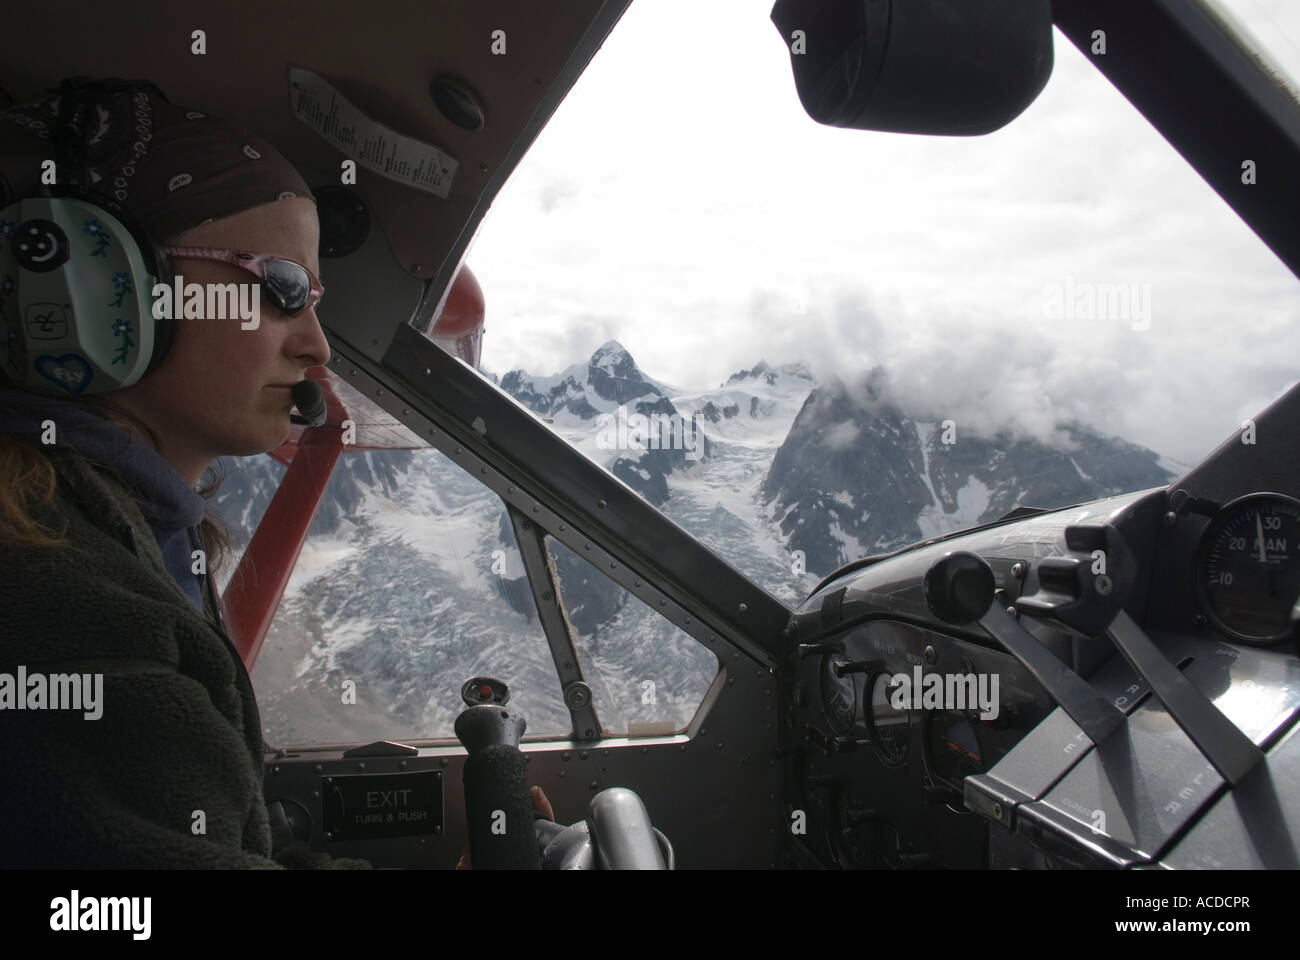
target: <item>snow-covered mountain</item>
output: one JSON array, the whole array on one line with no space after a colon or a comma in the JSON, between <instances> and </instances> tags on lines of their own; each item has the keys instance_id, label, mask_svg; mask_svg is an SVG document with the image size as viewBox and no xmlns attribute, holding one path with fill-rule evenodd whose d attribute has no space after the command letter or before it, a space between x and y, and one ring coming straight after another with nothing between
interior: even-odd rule
<instances>
[{"instance_id":1,"label":"snow-covered mountain","mask_svg":"<svg viewBox=\"0 0 1300 960\"><path fill-rule=\"evenodd\" d=\"M556 376L534 377L520 370L509 371L499 382L502 389L533 411L553 422L555 430L591 459L601 465L657 507L669 499L668 475L685 469L691 461L706 460L712 455L708 436L698 433L695 419L675 407L664 386L644 376L627 350L613 340L596 349L588 363L572 365ZM637 434L638 418L645 418L647 430ZM675 438L671 431L678 424L681 433ZM649 429L651 423L662 427L657 432Z\"/></svg>"},{"instance_id":2,"label":"snow-covered mountain","mask_svg":"<svg viewBox=\"0 0 1300 960\"><path fill-rule=\"evenodd\" d=\"M756 365L712 389L689 392L648 378L622 346L611 340L582 362L549 377L509 370L498 384L582 453L621 480L754 582L793 607L828 572L850 559L1000 516L1019 504L1053 507L1162 483L1169 478L1152 453L1076 424L1064 426L1054 444L1004 433L990 438L967 435L963 426L917 421L891 402L879 371L857 384L817 383L802 364ZM532 732L565 732L569 720L501 500L444 456L429 450L350 453L339 459L253 675L269 741L289 744L450 735L463 680L487 673L507 680ZM565 547L551 546L584 669L604 728L618 733L688 723L718 667L713 656ZM231 461L216 502L242 550L285 470L267 456Z\"/></svg>"},{"instance_id":3,"label":"snow-covered mountain","mask_svg":"<svg viewBox=\"0 0 1300 960\"><path fill-rule=\"evenodd\" d=\"M971 435L956 419L934 422L913 419L890 399L883 371L874 370L852 391L838 379L811 392L775 456L762 488L763 501L771 505L789 549L803 551L809 568L824 575L849 560L887 551L924 539L998 519L1019 506L1051 508L1165 484L1174 479L1155 453L1076 423L1059 424L1053 443L1004 431L992 436Z\"/></svg>"}]
</instances>

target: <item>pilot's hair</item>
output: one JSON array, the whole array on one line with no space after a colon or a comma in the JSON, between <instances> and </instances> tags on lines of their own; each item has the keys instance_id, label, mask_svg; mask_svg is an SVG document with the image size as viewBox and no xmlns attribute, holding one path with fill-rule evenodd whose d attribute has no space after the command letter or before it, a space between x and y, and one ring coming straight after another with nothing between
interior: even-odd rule
<instances>
[{"instance_id":1,"label":"pilot's hair","mask_svg":"<svg viewBox=\"0 0 1300 960\"><path fill-rule=\"evenodd\" d=\"M58 478L54 466L39 447L14 434L0 432L0 549L21 547L42 548L76 548L66 537L66 529L54 531L37 522L32 515L33 508L50 505L54 498ZM206 553L209 571L214 575L222 569L232 551L228 528L210 504L226 477L213 466L211 479L196 492L209 501L199 528ZM113 429L112 423L126 430L158 452L159 444L156 436L148 426L115 402L103 396L83 396L76 401L95 409L105 420L104 430ZM8 380L0 372L0 383Z\"/></svg>"}]
</instances>

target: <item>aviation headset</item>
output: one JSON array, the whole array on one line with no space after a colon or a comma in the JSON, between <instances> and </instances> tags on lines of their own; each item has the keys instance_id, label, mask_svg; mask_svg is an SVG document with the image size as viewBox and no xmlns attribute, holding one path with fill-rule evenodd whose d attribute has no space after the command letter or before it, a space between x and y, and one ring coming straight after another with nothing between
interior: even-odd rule
<instances>
[{"instance_id":1,"label":"aviation headset","mask_svg":"<svg viewBox=\"0 0 1300 960\"><path fill-rule=\"evenodd\" d=\"M134 384L159 364L170 347L176 321L152 316L153 285L172 282L172 266L163 246L115 202L91 192L89 156L91 120L108 97L126 91L167 98L148 81L70 79L61 84L58 116L52 135L54 167L42 170L42 181L52 172L54 181L41 194L21 198L0 211L0 367L14 385L28 391L59 396L104 393Z\"/></svg>"}]
</instances>

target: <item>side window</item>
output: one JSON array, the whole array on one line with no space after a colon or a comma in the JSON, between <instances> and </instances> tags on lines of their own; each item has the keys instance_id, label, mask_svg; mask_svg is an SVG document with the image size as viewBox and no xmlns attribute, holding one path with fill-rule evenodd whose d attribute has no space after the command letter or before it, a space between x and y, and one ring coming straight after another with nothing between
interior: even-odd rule
<instances>
[{"instance_id":1,"label":"side window","mask_svg":"<svg viewBox=\"0 0 1300 960\"><path fill-rule=\"evenodd\" d=\"M215 576L218 588L224 591L240 561L286 470L285 466L268 454L249 457L219 457L217 473L220 482L210 502L227 526L231 550L225 562Z\"/></svg>"},{"instance_id":2,"label":"side window","mask_svg":"<svg viewBox=\"0 0 1300 960\"><path fill-rule=\"evenodd\" d=\"M490 675L505 681L528 722L527 737L567 736L571 722L560 696L559 683L526 581L503 503L493 493L434 448L345 452L335 467L252 674L267 741L285 746L395 739L449 738L461 708L460 687L469 676ZM267 456L234 463L217 502L241 554L285 470Z\"/></svg>"},{"instance_id":3,"label":"side window","mask_svg":"<svg viewBox=\"0 0 1300 960\"><path fill-rule=\"evenodd\" d=\"M720 668L716 655L560 542L547 537L547 545L560 582L561 594L585 678L592 689L597 715L606 734L633 736L669 735L687 728Z\"/></svg>"}]
</instances>

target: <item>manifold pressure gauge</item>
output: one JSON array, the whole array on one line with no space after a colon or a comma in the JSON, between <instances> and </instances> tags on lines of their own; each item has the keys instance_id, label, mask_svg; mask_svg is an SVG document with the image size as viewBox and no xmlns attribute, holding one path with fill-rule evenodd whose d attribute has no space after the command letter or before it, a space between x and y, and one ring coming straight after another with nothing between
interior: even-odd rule
<instances>
[{"instance_id":1,"label":"manifold pressure gauge","mask_svg":"<svg viewBox=\"0 0 1300 960\"><path fill-rule=\"evenodd\" d=\"M1262 493L1242 497L1222 507L1202 534L1195 567L1196 587L1204 614L1217 629L1236 641L1260 645L1278 643L1293 637L1292 615L1300 596L1300 501L1280 494Z\"/></svg>"}]
</instances>

